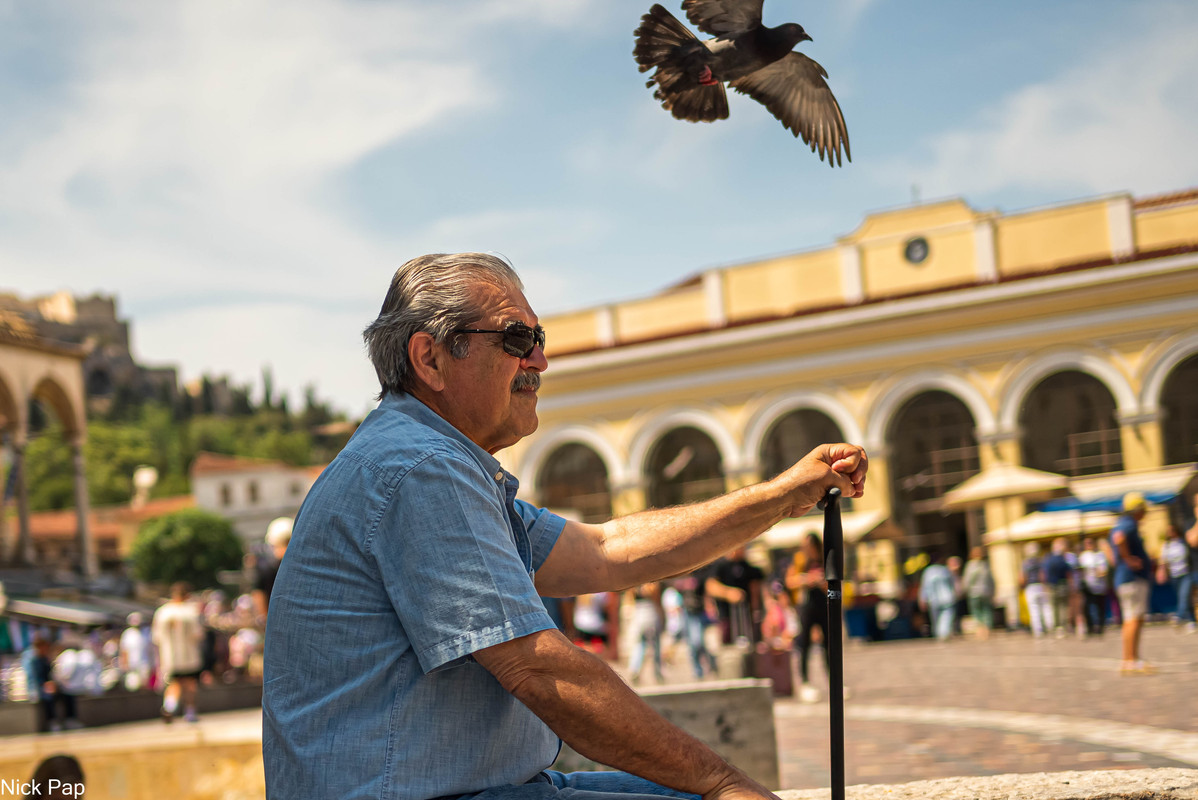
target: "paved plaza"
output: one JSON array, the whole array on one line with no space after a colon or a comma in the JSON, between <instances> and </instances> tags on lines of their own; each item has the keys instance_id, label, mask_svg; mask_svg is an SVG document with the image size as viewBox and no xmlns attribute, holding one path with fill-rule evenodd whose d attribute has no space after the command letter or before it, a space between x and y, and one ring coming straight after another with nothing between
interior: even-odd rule
<instances>
[{"instance_id":1,"label":"paved plaza","mask_svg":"<svg viewBox=\"0 0 1198 800\"><path fill-rule=\"evenodd\" d=\"M1103 639L1078 640L1074 638L1034 640L1026 632L999 633L986 642L960 638L943 644L928 640L847 645L844 661L845 680L851 694L846 702L846 783L894 783L943 777L1028 772L1158 767L1198 767L1198 637L1163 624L1146 627L1142 653L1161 670L1155 675L1120 676L1118 628L1110 629ZM783 698L775 706L782 788L795 789L827 786L829 765L828 713L826 699L814 705Z\"/></svg>"}]
</instances>

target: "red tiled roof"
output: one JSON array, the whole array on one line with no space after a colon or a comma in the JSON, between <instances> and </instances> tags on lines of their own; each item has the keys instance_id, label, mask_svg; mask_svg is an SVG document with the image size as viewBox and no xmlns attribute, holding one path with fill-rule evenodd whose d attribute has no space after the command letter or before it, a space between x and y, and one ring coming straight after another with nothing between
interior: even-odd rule
<instances>
[{"instance_id":1,"label":"red tiled roof","mask_svg":"<svg viewBox=\"0 0 1198 800\"><path fill-rule=\"evenodd\" d=\"M195 507L195 499L193 494L148 499L142 506L127 505L96 510L101 513L108 512L115 518L125 521L139 522L154 518L185 509Z\"/></svg>"},{"instance_id":2,"label":"red tiled roof","mask_svg":"<svg viewBox=\"0 0 1198 800\"><path fill-rule=\"evenodd\" d=\"M78 526L77 513L73 508L57 511L36 512L29 515L30 535L35 539L62 538L76 537ZM101 520L94 510L88 517L90 533L94 539L119 537L121 526L116 520Z\"/></svg>"},{"instance_id":3,"label":"red tiled roof","mask_svg":"<svg viewBox=\"0 0 1198 800\"><path fill-rule=\"evenodd\" d=\"M128 505L100 507L91 509L88 516L89 528L93 538L119 538L123 525L140 522L186 508L195 507L195 497L191 494L152 499L138 509ZM75 508L61 510L30 513L30 532L34 539L57 538L70 538L76 535L78 522ZM16 523L13 519L10 529L15 530Z\"/></svg>"},{"instance_id":4,"label":"red tiled roof","mask_svg":"<svg viewBox=\"0 0 1198 800\"><path fill-rule=\"evenodd\" d=\"M1198 202L1198 188L1179 191L1137 199L1132 202L1135 209L1142 209Z\"/></svg>"},{"instance_id":5,"label":"red tiled roof","mask_svg":"<svg viewBox=\"0 0 1198 800\"><path fill-rule=\"evenodd\" d=\"M204 473L214 473L236 471L251 471L255 470L288 468L286 464L277 460L225 455L203 451L198 453L192 463L190 470L192 475Z\"/></svg>"}]
</instances>

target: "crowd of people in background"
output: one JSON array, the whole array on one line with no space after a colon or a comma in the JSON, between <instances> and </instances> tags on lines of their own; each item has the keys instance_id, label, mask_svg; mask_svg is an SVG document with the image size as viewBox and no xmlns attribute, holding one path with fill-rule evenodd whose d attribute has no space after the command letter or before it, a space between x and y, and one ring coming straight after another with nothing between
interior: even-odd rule
<instances>
[{"instance_id":1,"label":"crowd of people in background","mask_svg":"<svg viewBox=\"0 0 1198 800\"><path fill-rule=\"evenodd\" d=\"M1124 674L1149 674L1155 670L1138 651L1142 626L1150 611L1149 594L1155 595L1157 611L1187 632L1197 631L1193 599L1198 568L1198 522L1193 527L1170 525L1166 543L1150 559L1137 527L1148 507L1143 497L1133 492L1125 498L1123 513L1112 530L1103 534L1026 543L1020 568L1021 608L1004 608L1005 621L996 616L996 581L984 547L972 547L968 559L927 553L914 558L905 593L891 602L882 622L856 634L872 638L933 637L943 642L964 635L987 640L996 627L1025 630L1036 638L1101 638L1112 623L1118 626L1122 649L1121 670ZM609 646L610 631L623 599L629 608L627 640L633 648L628 664L632 682L641 683L650 667L658 682L663 682L663 662L688 661L693 678L701 680L717 674L717 652L735 642L761 651L793 653L802 699L818 697L810 688L812 652L818 649L826 660L827 604L820 537L809 533L794 553L781 555L763 570L749 563L742 548L707 567L669 581L636 587L623 598L595 594L573 600L567 633L600 651ZM846 583L846 613L874 602L875 598L853 597L853 582Z\"/></svg>"},{"instance_id":2,"label":"crowd of people in background","mask_svg":"<svg viewBox=\"0 0 1198 800\"><path fill-rule=\"evenodd\" d=\"M124 627L113 625L87 628L33 627L18 660L4 677L4 699L27 700L41 704L42 729L50 732L80 727L77 698L116 692L154 691L162 695L161 718L168 723L179 718L192 722L198 720L197 695L201 686L261 680L262 644L273 578L290 538L292 519L283 517L272 521L265 538L272 555L255 570L252 589L231 599L221 590L195 591L184 582L169 586L169 597L152 612L128 614Z\"/></svg>"}]
</instances>

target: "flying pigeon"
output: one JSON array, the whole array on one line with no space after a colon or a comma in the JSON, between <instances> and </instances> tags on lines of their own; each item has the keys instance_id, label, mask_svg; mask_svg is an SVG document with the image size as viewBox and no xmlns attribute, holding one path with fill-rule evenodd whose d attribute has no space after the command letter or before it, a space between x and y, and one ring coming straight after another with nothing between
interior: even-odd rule
<instances>
[{"instance_id":1,"label":"flying pigeon","mask_svg":"<svg viewBox=\"0 0 1198 800\"><path fill-rule=\"evenodd\" d=\"M815 60L792 50L799 42L813 40L798 23L786 23L773 28L762 25L762 0L683 0L682 7L691 23L714 38L702 41L660 4L654 4L636 29L634 56L642 73L656 69L646 84L675 118L696 122L710 122L729 117L724 83L762 104L790 130L831 166L841 164L841 147L847 160L851 160L847 130L842 112L826 81L827 73Z\"/></svg>"}]
</instances>

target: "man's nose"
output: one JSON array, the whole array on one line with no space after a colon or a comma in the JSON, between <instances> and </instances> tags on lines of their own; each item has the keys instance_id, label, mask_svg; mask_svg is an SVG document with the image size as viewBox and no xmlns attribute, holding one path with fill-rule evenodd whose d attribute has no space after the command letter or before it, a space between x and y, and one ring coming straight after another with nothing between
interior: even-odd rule
<instances>
[{"instance_id":1,"label":"man's nose","mask_svg":"<svg viewBox=\"0 0 1198 800\"><path fill-rule=\"evenodd\" d=\"M532 370L538 372L544 372L548 366L547 358L541 346L534 346L532 352L525 358L521 360L521 366L526 369Z\"/></svg>"}]
</instances>

